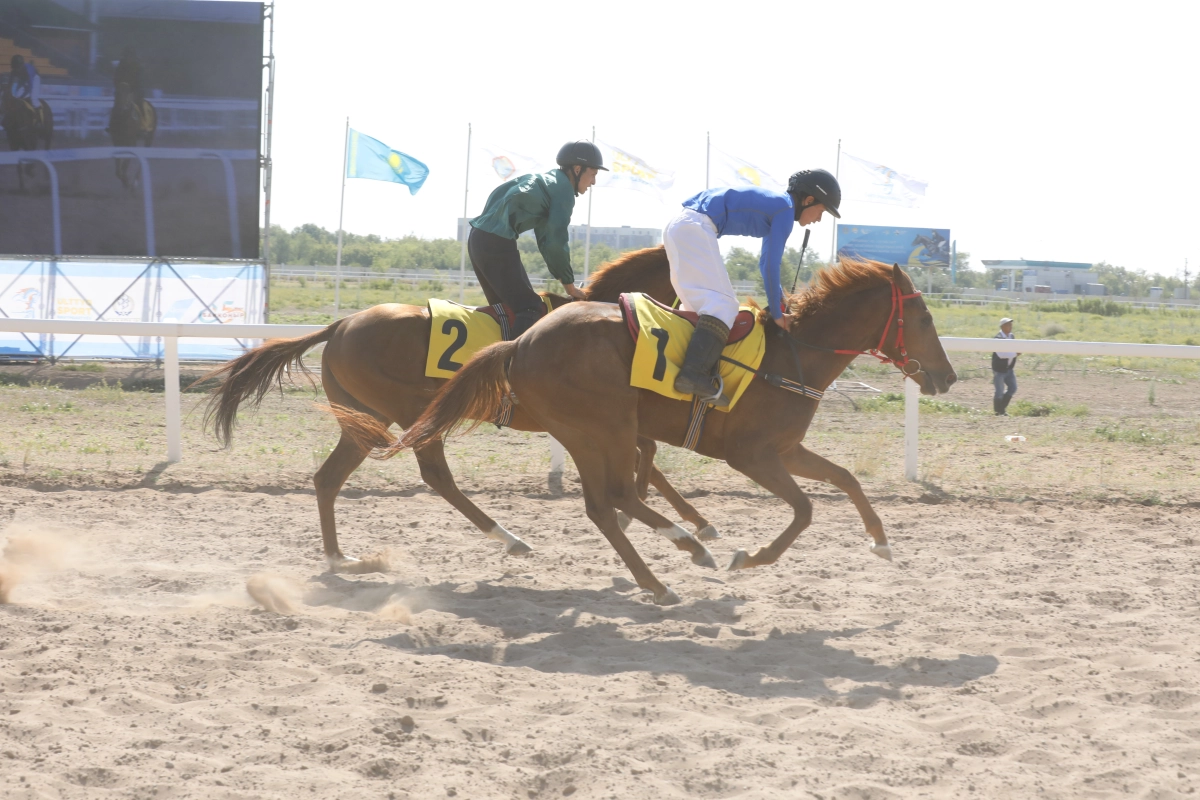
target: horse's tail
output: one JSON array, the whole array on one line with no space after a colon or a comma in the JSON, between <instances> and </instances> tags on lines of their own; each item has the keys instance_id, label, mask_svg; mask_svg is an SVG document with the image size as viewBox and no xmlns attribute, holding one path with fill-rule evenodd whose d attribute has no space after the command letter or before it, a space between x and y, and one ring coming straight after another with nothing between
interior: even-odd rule
<instances>
[{"instance_id":1,"label":"horse's tail","mask_svg":"<svg viewBox=\"0 0 1200 800\"><path fill-rule=\"evenodd\" d=\"M370 451L375 448L383 448L389 446L393 440L389 432L389 425L371 415L343 405L333 404L321 407L335 416L344 436L348 437L363 450Z\"/></svg>"},{"instance_id":2,"label":"horse's tail","mask_svg":"<svg viewBox=\"0 0 1200 800\"><path fill-rule=\"evenodd\" d=\"M329 341L345 318L334 322L322 330L303 337L271 340L228 363L209 372L193 385L219 379L219 385L213 388L205 411L204 426L211 429L223 446L229 447L239 407L248 398L256 409L274 384L282 390L283 375L291 366L299 370L315 386L315 380L302 359L305 353L317 344Z\"/></svg>"},{"instance_id":3,"label":"horse's tail","mask_svg":"<svg viewBox=\"0 0 1200 800\"><path fill-rule=\"evenodd\" d=\"M466 432L473 430L482 423L496 418L510 389L507 377L508 365L517 348L517 341L495 343L481 350L444 385L419 419L392 445L374 455L379 458L389 458L404 449L417 449L444 436L468 420Z\"/></svg>"}]
</instances>

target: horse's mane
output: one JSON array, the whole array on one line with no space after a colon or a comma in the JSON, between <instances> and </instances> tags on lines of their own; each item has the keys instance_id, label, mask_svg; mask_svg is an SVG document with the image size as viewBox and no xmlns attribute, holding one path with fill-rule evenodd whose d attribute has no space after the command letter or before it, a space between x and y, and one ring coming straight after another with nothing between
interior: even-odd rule
<instances>
[{"instance_id":1,"label":"horse's mane","mask_svg":"<svg viewBox=\"0 0 1200 800\"><path fill-rule=\"evenodd\" d=\"M847 295L892 281L893 267L883 262L841 258L837 264L817 271L810 286L803 291L786 296L787 313L796 321L809 317L840 302ZM906 293L912 290L911 279L901 271L909 285L899 287Z\"/></svg>"},{"instance_id":2,"label":"horse's mane","mask_svg":"<svg viewBox=\"0 0 1200 800\"><path fill-rule=\"evenodd\" d=\"M597 296L615 296L624 290L634 283L630 276L647 269L653 264L660 262L665 264L667 259L664 246L658 246L625 253L612 261L602 265L590 276L588 284L583 290L588 300Z\"/></svg>"}]
</instances>

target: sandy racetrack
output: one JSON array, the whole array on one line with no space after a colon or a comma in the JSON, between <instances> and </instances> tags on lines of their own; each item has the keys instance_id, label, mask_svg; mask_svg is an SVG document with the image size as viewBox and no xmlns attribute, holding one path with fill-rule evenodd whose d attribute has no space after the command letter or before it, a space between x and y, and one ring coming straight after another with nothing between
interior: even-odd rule
<instances>
[{"instance_id":1,"label":"sandy racetrack","mask_svg":"<svg viewBox=\"0 0 1200 800\"><path fill-rule=\"evenodd\" d=\"M897 548L896 565L872 557L853 507L835 491L816 489L816 523L780 565L738 574L702 570L644 527L630 535L657 574L685 599L680 607L653 607L586 518L574 483L563 498L546 495L540 468L543 440L481 436L475 447L505 456L471 462L461 480L476 500L536 548L529 558L507 558L409 474L402 482L378 479L338 505L344 546L355 555L385 552L390 572L350 576L323 573L312 494L290 471L271 485L223 488L209 453L207 481L189 472L107 488L83 481L45 485L9 475L0 500L7 604L0 607L0 791L6 797L407 797L513 798L770 797L1183 797L1200 785L1200 504L1185 499L1153 504L1061 494L1023 500L910 485L868 488ZM712 548L723 564L735 548L763 545L782 527L784 504L726 472L674 475L725 534Z\"/></svg>"}]
</instances>

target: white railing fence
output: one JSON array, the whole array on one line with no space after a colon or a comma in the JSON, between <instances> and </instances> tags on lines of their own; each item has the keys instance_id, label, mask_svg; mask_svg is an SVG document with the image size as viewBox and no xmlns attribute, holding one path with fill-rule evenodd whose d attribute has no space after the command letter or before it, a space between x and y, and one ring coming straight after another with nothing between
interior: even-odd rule
<instances>
[{"instance_id":1,"label":"white railing fence","mask_svg":"<svg viewBox=\"0 0 1200 800\"><path fill-rule=\"evenodd\" d=\"M0 319L0 332L109 335L114 336L159 337L163 338L167 444L167 460L174 464L182 459L178 342L179 338L225 338L251 340L302 336L325 329L319 325L202 324L16 319ZM1005 349L1026 354L1046 354L1145 358L1200 359L1200 346L1037 340L1005 340ZM905 477L917 481L919 462L919 388L913 380L905 380ZM993 338L968 338L942 337L941 341L946 351L990 353L995 350L998 341ZM565 459L561 445L552 441L551 472L561 474Z\"/></svg>"}]
</instances>

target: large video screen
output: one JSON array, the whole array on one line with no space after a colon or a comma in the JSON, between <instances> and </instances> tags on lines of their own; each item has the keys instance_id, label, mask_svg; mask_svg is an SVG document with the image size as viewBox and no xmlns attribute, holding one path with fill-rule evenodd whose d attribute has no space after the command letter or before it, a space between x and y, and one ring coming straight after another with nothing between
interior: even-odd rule
<instances>
[{"instance_id":1,"label":"large video screen","mask_svg":"<svg viewBox=\"0 0 1200 800\"><path fill-rule=\"evenodd\" d=\"M950 229L837 224L837 256L842 257L854 257L898 264L908 268L933 267L949 267L951 252Z\"/></svg>"},{"instance_id":2,"label":"large video screen","mask_svg":"<svg viewBox=\"0 0 1200 800\"><path fill-rule=\"evenodd\" d=\"M263 4L214 0L3 0L0 4L0 117L5 135L0 143L0 254L46 256L136 256L257 259L259 250L259 154L263 67Z\"/></svg>"}]
</instances>

